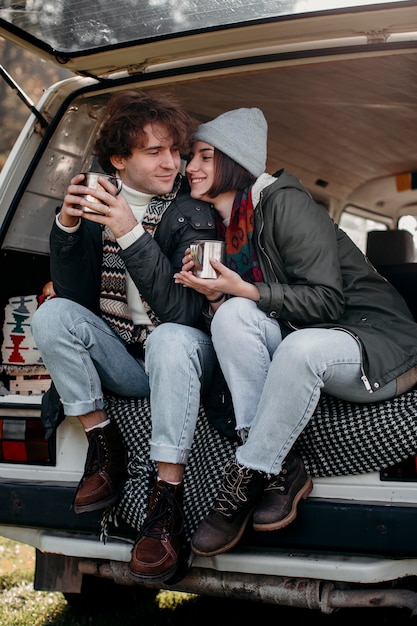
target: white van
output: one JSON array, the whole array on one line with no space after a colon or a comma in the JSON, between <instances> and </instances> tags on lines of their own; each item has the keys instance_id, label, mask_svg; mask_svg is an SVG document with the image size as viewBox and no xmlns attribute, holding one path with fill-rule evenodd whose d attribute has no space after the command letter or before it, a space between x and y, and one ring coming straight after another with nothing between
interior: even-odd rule
<instances>
[{"instance_id":1,"label":"white van","mask_svg":"<svg viewBox=\"0 0 417 626\"><path fill-rule=\"evenodd\" d=\"M404 1L234 0L130 1L95 3L84 0L22 1L19 6L0 4L0 35L74 72L75 76L50 87L30 116L0 175L0 333L2 361L0 367L0 535L36 547L35 589L63 591L70 599L85 592L87 581L109 579L116 585L133 585L128 573L130 554L143 511L146 487L131 474L117 509L106 515L75 515L70 505L83 469L86 442L78 422L68 417L48 439L41 416L42 400L51 383L30 338L30 317L50 279L48 239L51 225L69 181L77 172L97 169L91 152L110 94L125 88L170 91L200 120L207 120L227 110L244 106L259 106L269 124L268 170L271 174L283 167L298 177L330 214L354 239L378 269L400 289L417 319L415 244L417 212L417 3ZM417 389L392 401L361 407L323 396L315 416L296 444L314 480L313 493L300 505L297 519L287 528L267 534L248 531L235 549L212 558L194 558L187 576L170 589L311 608L328 614L341 607L394 607L417 611L417 546ZM209 427L203 414L195 446L201 462L191 461L189 480L196 488L189 500L188 516L192 523L203 514L205 485L202 459L221 468L232 444ZM139 412L145 425L150 423L147 403L109 398L109 411L116 421Z\"/></svg>"}]
</instances>

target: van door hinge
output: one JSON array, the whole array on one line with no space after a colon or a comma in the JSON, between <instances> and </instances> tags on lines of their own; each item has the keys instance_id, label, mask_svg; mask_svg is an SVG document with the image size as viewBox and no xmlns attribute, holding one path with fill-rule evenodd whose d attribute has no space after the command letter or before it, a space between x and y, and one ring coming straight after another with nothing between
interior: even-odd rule
<instances>
[{"instance_id":1,"label":"van door hinge","mask_svg":"<svg viewBox=\"0 0 417 626\"><path fill-rule=\"evenodd\" d=\"M43 128L47 128L49 124L48 122L36 108L34 104L28 96L24 92L8 73L2 65L0 65L0 75L3 77L10 87L16 91L18 96L37 118Z\"/></svg>"}]
</instances>

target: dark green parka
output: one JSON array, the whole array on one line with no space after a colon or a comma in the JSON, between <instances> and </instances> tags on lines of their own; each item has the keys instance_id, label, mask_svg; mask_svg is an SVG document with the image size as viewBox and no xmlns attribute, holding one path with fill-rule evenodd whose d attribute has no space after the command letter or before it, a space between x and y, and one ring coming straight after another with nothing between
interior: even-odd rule
<instances>
[{"instance_id":1,"label":"dark green parka","mask_svg":"<svg viewBox=\"0 0 417 626\"><path fill-rule=\"evenodd\" d=\"M354 243L333 221L323 207L316 203L297 178L283 170L274 177L264 174L256 181L252 189L252 196L255 209L255 227L254 238L264 282L257 284L261 297L258 306L270 316L276 318L294 328L311 327L342 328L359 340L362 351L363 382L370 392L397 378L417 364L417 326L402 296L377 271Z\"/></svg>"}]
</instances>

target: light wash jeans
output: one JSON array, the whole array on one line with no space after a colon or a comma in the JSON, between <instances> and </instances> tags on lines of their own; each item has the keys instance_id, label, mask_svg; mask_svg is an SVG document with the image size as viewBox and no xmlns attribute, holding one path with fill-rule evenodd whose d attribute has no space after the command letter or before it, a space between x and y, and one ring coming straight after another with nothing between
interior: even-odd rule
<instances>
[{"instance_id":1,"label":"light wash jeans","mask_svg":"<svg viewBox=\"0 0 417 626\"><path fill-rule=\"evenodd\" d=\"M112 330L107 323L84 307L67 299L54 298L43 303L37 310L32 319L32 331L35 342L60 396L66 416L78 416L104 408L103 387L122 396L139 397L150 396L152 423L151 456L153 460L174 463L186 463L192 444L200 403L200 392L210 383L215 361L215 354L209 335L192 327L171 323L160 324L147 338L145 362L129 354L124 343Z\"/></svg>"},{"instance_id":2,"label":"light wash jeans","mask_svg":"<svg viewBox=\"0 0 417 626\"><path fill-rule=\"evenodd\" d=\"M212 338L216 353L232 395L238 430L249 429L247 440L237 450L236 456L239 463L247 467L274 475L279 473L284 459L312 416L317 405L322 391L349 401L367 403L394 397L396 393L396 380L391 382L372 394L367 391L361 380L360 351L357 341L348 333L340 330L310 328L294 331L283 339L279 323L262 312L252 300L235 297L222 304L214 315L211 326Z\"/></svg>"}]
</instances>

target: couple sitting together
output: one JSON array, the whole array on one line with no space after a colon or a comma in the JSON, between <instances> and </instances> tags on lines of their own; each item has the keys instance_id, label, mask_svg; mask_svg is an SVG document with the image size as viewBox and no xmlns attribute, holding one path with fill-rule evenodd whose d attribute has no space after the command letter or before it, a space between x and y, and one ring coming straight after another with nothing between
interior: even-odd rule
<instances>
[{"instance_id":1,"label":"couple sitting together","mask_svg":"<svg viewBox=\"0 0 417 626\"><path fill-rule=\"evenodd\" d=\"M122 180L121 194L103 177L101 189L87 189L97 202L87 198L82 173L72 179L51 229L51 274L56 297L45 301L33 316L32 333L58 394L65 416L77 416L86 432L88 450L84 473L72 504L76 513L101 510L116 502L127 476L126 454L118 429L106 414L103 390L130 397L150 397L152 424L150 455L158 468L145 519L133 546L129 568L134 580L166 583L178 576L188 551L183 514L184 471L192 445L202 397L208 390L218 363L230 390L239 440L235 455L224 467L223 479L211 508L192 536L191 547L195 555L210 556L230 550L238 543L248 523L261 532L281 529L296 518L298 501L309 496L313 483L293 445L315 412L322 391L352 402L367 403L392 398L410 389L417 380L417 326L400 294L378 274L358 248L294 176L282 169L273 175L266 173L267 121L258 108L238 108L198 126L171 96L126 90L113 96L94 149L103 171ZM212 262L218 278L197 278L189 246L202 238L225 240L226 262ZM185 178L180 173L181 155L188 155ZM99 206L100 213L83 211Z\"/></svg>"}]
</instances>

